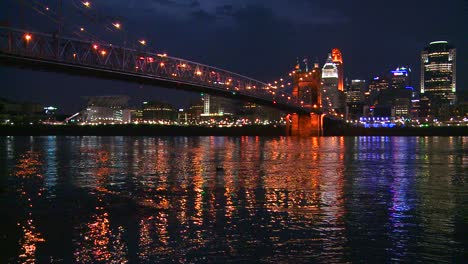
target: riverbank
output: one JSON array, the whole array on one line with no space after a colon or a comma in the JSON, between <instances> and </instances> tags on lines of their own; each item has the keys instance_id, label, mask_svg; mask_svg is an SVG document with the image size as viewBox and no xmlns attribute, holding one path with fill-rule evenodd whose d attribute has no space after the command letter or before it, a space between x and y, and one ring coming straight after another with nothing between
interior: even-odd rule
<instances>
[{"instance_id":1,"label":"riverbank","mask_svg":"<svg viewBox=\"0 0 468 264\"><path fill-rule=\"evenodd\" d=\"M269 126L257 125L238 127L213 127L191 126L144 125L108 125L92 126L70 125L31 125L17 126L5 125L0 127L0 136L46 136L50 135L65 136L287 136L285 126ZM375 128L345 127L329 127L325 129L325 136L468 136L468 127L431 127L415 128L411 127L401 128Z\"/></svg>"},{"instance_id":2,"label":"riverbank","mask_svg":"<svg viewBox=\"0 0 468 264\"><path fill-rule=\"evenodd\" d=\"M345 127L347 126L336 129L330 129L326 132L326 136L468 136L468 127L413 127L391 128L375 128L353 127Z\"/></svg>"}]
</instances>

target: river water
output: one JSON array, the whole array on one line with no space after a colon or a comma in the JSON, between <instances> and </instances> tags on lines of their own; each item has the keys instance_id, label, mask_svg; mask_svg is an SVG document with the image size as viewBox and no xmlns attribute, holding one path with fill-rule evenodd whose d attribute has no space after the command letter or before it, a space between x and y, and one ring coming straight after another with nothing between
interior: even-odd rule
<instances>
[{"instance_id":1,"label":"river water","mask_svg":"<svg viewBox=\"0 0 468 264\"><path fill-rule=\"evenodd\" d=\"M468 172L467 137L326 137L320 138L258 137L0 137L0 203L2 223L0 229L0 263L36 262L41 263L210 263L240 262L247 263L274 263L415 262L462 263L467 260L468 236Z\"/></svg>"}]
</instances>

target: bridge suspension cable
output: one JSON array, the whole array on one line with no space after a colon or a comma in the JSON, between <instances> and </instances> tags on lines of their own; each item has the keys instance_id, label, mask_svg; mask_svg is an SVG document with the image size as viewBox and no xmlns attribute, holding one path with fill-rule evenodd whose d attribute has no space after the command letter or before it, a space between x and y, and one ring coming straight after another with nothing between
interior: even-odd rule
<instances>
[{"instance_id":1,"label":"bridge suspension cable","mask_svg":"<svg viewBox=\"0 0 468 264\"><path fill-rule=\"evenodd\" d=\"M16 56L50 61L54 63L61 62L78 66L95 67L101 70L118 71L123 74L143 75L147 78L156 78L206 87L210 89L256 98L297 108L302 109L301 102L285 91L284 84L278 85L277 81L273 84L268 84L231 72L214 67L178 58L168 56L164 53L151 53L140 47L148 45L146 40L140 39L131 43L131 48L127 47L124 38L124 46L114 45L104 41L82 26L71 25L72 33L80 39L65 38L62 34L57 40L55 34L51 35L35 33L35 37L26 32L4 28L12 36L16 38L14 45L26 41L27 46L12 46L11 39L3 44L8 43L6 50ZM126 28L120 21L115 19L111 21L99 18L98 14L87 13L91 6L91 2L72 0L72 5L85 17L93 23L104 21L104 28L113 32L123 32L127 34ZM36 0L28 0L29 6L36 12L49 18L55 23L59 23L62 15ZM68 25L63 20L63 28L68 30ZM58 40L62 44L54 47ZM141 46L134 48L137 42ZM43 47L49 45L48 50Z\"/></svg>"}]
</instances>

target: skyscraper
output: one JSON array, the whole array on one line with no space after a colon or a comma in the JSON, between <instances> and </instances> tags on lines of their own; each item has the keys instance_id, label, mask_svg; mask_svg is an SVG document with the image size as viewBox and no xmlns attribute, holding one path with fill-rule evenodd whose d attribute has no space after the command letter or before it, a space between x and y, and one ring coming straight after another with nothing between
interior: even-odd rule
<instances>
[{"instance_id":1,"label":"skyscraper","mask_svg":"<svg viewBox=\"0 0 468 264\"><path fill-rule=\"evenodd\" d=\"M365 97L365 93L367 89L365 80L361 80L355 79L357 80L352 80L346 95L347 111L347 119L357 119L364 115Z\"/></svg>"},{"instance_id":2,"label":"skyscraper","mask_svg":"<svg viewBox=\"0 0 468 264\"><path fill-rule=\"evenodd\" d=\"M327 60L322 69L322 103L324 111L336 115L344 113L344 87L343 72L341 52L337 49L333 49L331 53L328 54Z\"/></svg>"},{"instance_id":3,"label":"skyscraper","mask_svg":"<svg viewBox=\"0 0 468 264\"><path fill-rule=\"evenodd\" d=\"M435 41L430 43L430 45L424 49L421 55L421 97L425 96L430 100L430 104L434 114L439 117L448 115L448 107L455 104L456 98L456 49L449 45L447 41Z\"/></svg>"},{"instance_id":4,"label":"skyscraper","mask_svg":"<svg viewBox=\"0 0 468 264\"><path fill-rule=\"evenodd\" d=\"M235 107L236 103L234 100L202 93L203 106L203 112L200 116L209 118L216 117L220 117L220 118L228 116L233 116L236 111Z\"/></svg>"},{"instance_id":5,"label":"skyscraper","mask_svg":"<svg viewBox=\"0 0 468 264\"><path fill-rule=\"evenodd\" d=\"M410 86L410 77L411 69L406 67L398 67L394 70L390 72L393 74L391 76L391 87L394 89L404 89L408 86Z\"/></svg>"},{"instance_id":6,"label":"skyscraper","mask_svg":"<svg viewBox=\"0 0 468 264\"><path fill-rule=\"evenodd\" d=\"M388 89L389 87L389 83L386 78L378 76L376 76L370 80L369 87L368 86L369 92L369 99L368 103L370 106L375 105L380 93Z\"/></svg>"},{"instance_id":7,"label":"skyscraper","mask_svg":"<svg viewBox=\"0 0 468 264\"><path fill-rule=\"evenodd\" d=\"M332 59L336 66L338 70L338 89L339 91L344 92L344 77L343 64L343 60L341 52L338 48L334 48L333 50L332 48Z\"/></svg>"},{"instance_id":8,"label":"skyscraper","mask_svg":"<svg viewBox=\"0 0 468 264\"><path fill-rule=\"evenodd\" d=\"M322 69L322 107L325 112L332 113L335 109L339 108L338 86L339 80L338 69L332 58L332 54L328 54L327 60Z\"/></svg>"}]
</instances>

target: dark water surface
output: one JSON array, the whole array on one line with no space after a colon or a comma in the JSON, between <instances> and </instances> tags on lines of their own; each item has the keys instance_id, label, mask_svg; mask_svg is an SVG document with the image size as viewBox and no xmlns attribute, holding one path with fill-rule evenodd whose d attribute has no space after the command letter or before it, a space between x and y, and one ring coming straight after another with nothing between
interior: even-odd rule
<instances>
[{"instance_id":1,"label":"dark water surface","mask_svg":"<svg viewBox=\"0 0 468 264\"><path fill-rule=\"evenodd\" d=\"M41 263L130 263L257 262L276 263L411 262L466 263L468 243L468 158L467 151L468 137L338 137L301 139L297 138L225 137L51 137L0 137L0 200L1 216L0 239L1 244L0 263L36 262Z\"/></svg>"}]
</instances>

